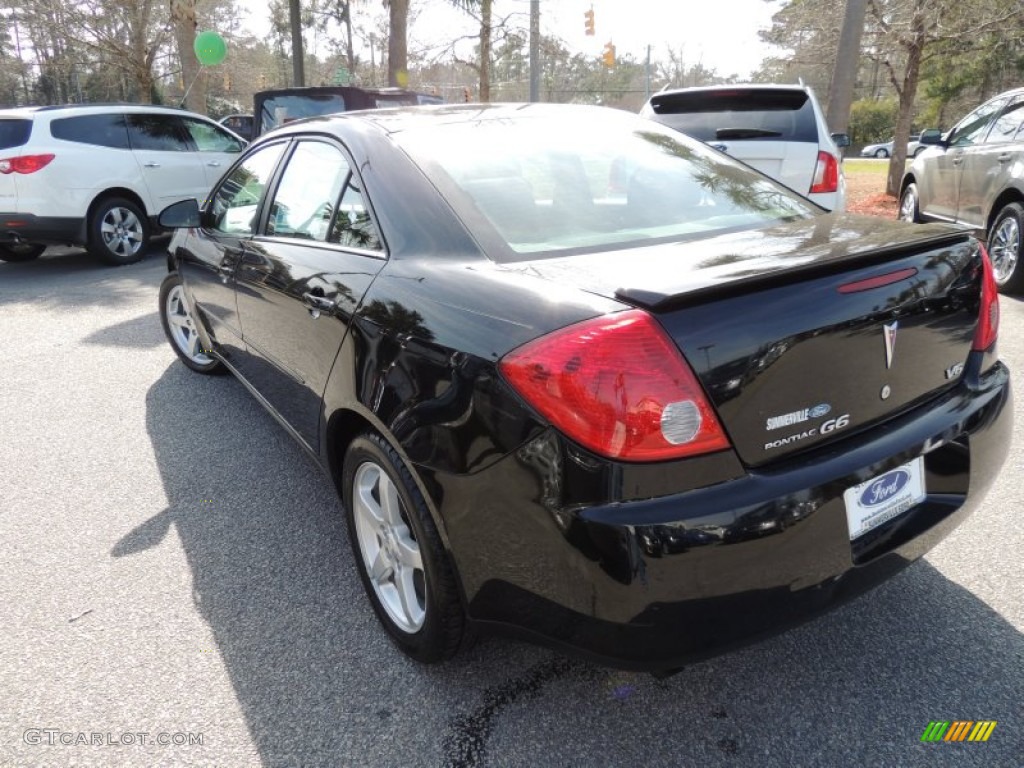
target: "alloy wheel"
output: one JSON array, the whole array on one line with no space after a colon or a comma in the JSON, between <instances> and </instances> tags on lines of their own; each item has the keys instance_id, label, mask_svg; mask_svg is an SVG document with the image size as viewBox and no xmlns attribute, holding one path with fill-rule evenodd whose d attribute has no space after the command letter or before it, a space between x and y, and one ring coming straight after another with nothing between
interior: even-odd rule
<instances>
[{"instance_id":1,"label":"alloy wheel","mask_svg":"<svg viewBox=\"0 0 1024 768\"><path fill-rule=\"evenodd\" d=\"M199 339L195 326L195 322L184 300L184 293L181 285L175 285L168 293L164 310L167 321L167 326L174 343L187 358L197 365L203 366L211 364L214 360L201 350Z\"/></svg>"},{"instance_id":2,"label":"alloy wheel","mask_svg":"<svg viewBox=\"0 0 1024 768\"><path fill-rule=\"evenodd\" d=\"M391 620L403 631L411 634L418 631L423 625L426 618L426 591L424 567L419 545L407 521L407 513L396 485L384 469L375 462L368 461L361 464L356 471L352 488L352 501L357 540L364 566L377 598Z\"/></svg>"},{"instance_id":3,"label":"alloy wheel","mask_svg":"<svg viewBox=\"0 0 1024 768\"><path fill-rule=\"evenodd\" d=\"M106 248L113 254L119 257L127 257L135 255L143 246L145 239L145 232L142 223L133 211L125 207L115 206L105 212L100 223L100 234Z\"/></svg>"},{"instance_id":4,"label":"alloy wheel","mask_svg":"<svg viewBox=\"0 0 1024 768\"><path fill-rule=\"evenodd\" d=\"M913 223L916 221L917 201L916 189L912 186L906 189L900 202L899 219L905 221Z\"/></svg>"},{"instance_id":5,"label":"alloy wheel","mask_svg":"<svg viewBox=\"0 0 1024 768\"><path fill-rule=\"evenodd\" d=\"M1020 226L1014 215L1007 215L998 225L990 237L990 257L992 264L994 276L997 284L1002 285L1013 275L1019 257L1020 243Z\"/></svg>"}]
</instances>

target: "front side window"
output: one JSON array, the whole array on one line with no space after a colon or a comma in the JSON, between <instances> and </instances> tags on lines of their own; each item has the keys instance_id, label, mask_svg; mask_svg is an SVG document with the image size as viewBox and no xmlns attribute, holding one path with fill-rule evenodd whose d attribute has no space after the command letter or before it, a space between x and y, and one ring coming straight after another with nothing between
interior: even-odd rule
<instances>
[{"instance_id":1,"label":"front side window","mask_svg":"<svg viewBox=\"0 0 1024 768\"><path fill-rule=\"evenodd\" d=\"M201 152L214 152L233 153L240 152L243 148L243 144L230 134L213 124L191 118L184 118L184 122L197 149Z\"/></svg>"},{"instance_id":2,"label":"front side window","mask_svg":"<svg viewBox=\"0 0 1024 768\"><path fill-rule=\"evenodd\" d=\"M132 149L145 150L186 152L190 150L187 134L180 117L166 114L127 114L129 136Z\"/></svg>"},{"instance_id":3,"label":"front side window","mask_svg":"<svg viewBox=\"0 0 1024 768\"><path fill-rule=\"evenodd\" d=\"M949 146L970 146L984 141L993 117L1004 104L1006 99L985 103L962 120L951 133L948 142Z\"/></svg>"},{"instance_id":4,"label":"front side window","mask_svg":"<svg viewBox=\"0 0 1024 768\"><path fill-rule=\"evenodd\" d=\"M553 255L567 251L588 252L699 237L813 216L818 210L811 203L747 167L657 123L634 116L600 114L600 119L577 117L559 119L524 116L515 120L490 120L397 132L395 139L444 194L471 231L487 223L513 253L489 252L497 260Z\"/></svg>"},{"instance_id":5,"label":"front side window","mask_svg":"<svg viewBox=\"0 0 1024 768\"><path fill-rule=\"evenodd\" d=\"M993 124L991 131L985 139L985 143L1003 143L1013 141L1019 130L1024 124L1024 95L1013 98Z\"/></svg>"},{"instance_id":6,"label":"front side window","mask_svg":"<svg viewBox=\"0 0 1024 768\"><path fill-rule=\"evenodd\" d=\"M261 147L240 163L223 181L213 196L208 214L211 221L211 228L221 233L240 236L251 236L255 231L260 201L286 144L281 143Z\"/></svg>"},{"instance_id":7,"label":"front side window","mask_svg":"<svg viewBox=\"0 0 1024 768\"><path fill-rule=\"evenodd\" d=\"M50 128L51 134L56 139L117 149L129 149L128 131L124 115L119 113L106 113L74 116L52 120Z\"/></svg>"}]
</instances>

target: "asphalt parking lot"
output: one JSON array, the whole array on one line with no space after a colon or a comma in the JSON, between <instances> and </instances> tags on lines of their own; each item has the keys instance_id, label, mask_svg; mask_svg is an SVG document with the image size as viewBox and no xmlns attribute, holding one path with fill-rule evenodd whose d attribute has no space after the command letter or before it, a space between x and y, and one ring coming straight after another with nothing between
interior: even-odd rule
<instances>
[{"instance_id":1,"label":"asphalt parking lot","mask_svg":"<svg viewBox=\"0 0 1024 768\"><path fill-rule=\"evenodd\" d=\"M141 264L104 268L76 249L55 249L33 264L0 264L0 638L0 765L407 766L1024 766L1024 511L1022 419L1000 481L978 512L928 557L869 595L813 623L744 650L691 666L668 680L605 669L511 641L484 638L464 656L444 666L422 668L395 651L377 624L357 578L334 489L292 440L233 378L194 375L176 360L161 331L155 296L166 267L158 245ZM1018 398L1024 397L1024 303L1003 297L1000 351L1013 369ZM986 743L920 743L923 730L933 720L995 720L997 725Z\"/></svg>"}]
</instances>

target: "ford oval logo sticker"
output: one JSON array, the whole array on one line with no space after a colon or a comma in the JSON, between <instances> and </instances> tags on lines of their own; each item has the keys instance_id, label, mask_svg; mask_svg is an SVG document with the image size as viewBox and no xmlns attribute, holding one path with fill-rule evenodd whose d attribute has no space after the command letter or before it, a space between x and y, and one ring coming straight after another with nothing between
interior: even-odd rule
<instances>
[{"instance_id":1,"label":"ford oval logo sticker","mask_svg":"<svg viewBox=\"0 0 1024 768\"><path fill-rule=\"evenodd\" d=\"M897 495L906 486L910 479L910 473L904 469L896 469L882 476L870 483L862 493L860 499L861 505L869 507L884 503Z\"/></svg>"},{"instance_id":2,"label":"ford oval logo sticker","mask_svg":"<svg viewBox=\"0 0 1024 768\"><path fill-rule=\"evenodd\" d=\"M831 411L831 406L825 402L809 409L809 416L812 418L819 418L827 414Z\"/></svg>"}]
</instances>

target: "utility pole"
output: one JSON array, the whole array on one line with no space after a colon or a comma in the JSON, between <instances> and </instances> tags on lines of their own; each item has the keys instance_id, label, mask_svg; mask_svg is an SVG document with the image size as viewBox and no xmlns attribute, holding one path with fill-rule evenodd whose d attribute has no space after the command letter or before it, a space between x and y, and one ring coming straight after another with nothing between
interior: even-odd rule
<instances>
[{"instance_id":1,"label":"utility pole","mask_svg":"<svg viewBox=\"0 0 1024 768\"><path fill-rule=\"evenodd\" d=\"M859 60L860 46L864 28L867 0L846 0L845 14L839 40L835 64L829 89L826 119L830 132L847 133Z\"/></svg>"},{"instance_id":2,"label":"utility pole","mask_svg":"<svg viewBox=\"0 0 1024 768\"><path fill-rule=\"evenodd\" d=\"M645 74L645 99L650 99L650 83L651 53L651 46L648 44L646 53Z\"/></svg>"},{"instance_id":3,"label":"utility pole","mask_svg":"<svg viewBox=\"0 0 1024 768\"><path fill-rule=\"evenodd\" d=\"M530 103L539 101L540 62L539 57L540 17L539 0L530 0L530 41L529 46L530 66L529 99Z\"/></svg>"},{"instance_id":4,"label":"utility pole","mask_svg":"<svg viewBox=\"0 0 1024 768\"><path fill-rule=\"evenodd\" d=\"M300 0L289 0L289 20L291 35L293 67L293 86L300 87L304 86L304 55L301 24L300 5Z\"/></svg>"}]
</instances>

